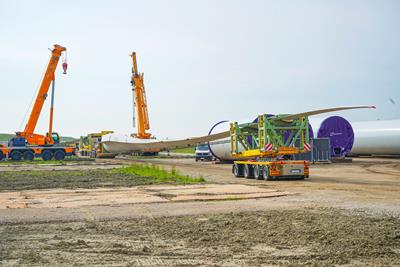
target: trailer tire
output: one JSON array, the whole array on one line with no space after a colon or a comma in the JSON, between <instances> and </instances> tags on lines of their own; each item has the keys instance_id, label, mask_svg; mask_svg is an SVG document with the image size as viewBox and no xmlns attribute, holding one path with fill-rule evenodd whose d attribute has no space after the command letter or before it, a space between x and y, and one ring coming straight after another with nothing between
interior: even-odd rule
<instances>
[{"instance_id":1,"label":"trailer tire","mask_svg":"<svg viewBox=\"0 0 400 267\"><path fill-rule=\"evenodd\" d=\"M25 151L23 154L23 156L24 160L29 161L35 160L34 159L35 155L34 154L32 151Z\"/></svg>"},{"instance_id":2,"label":"trailer tire","mask_svg":"<svg viewBox=\"0 0 400 267\"><path fill-rule=\"evenodd\" d=\"M57 160L61 161L65 159L66 153L62 150L58 150L54 153L54 157L56 161Z\"/></svg>"},{"instance_id":3,"label":"trailer tire","mask_svg":"<svg viewBox=\"0 0 400 267\"><path fill-rule=\"evenodd\" d=\"M301 181L302 180L304 180L309 177L305 175L302 176L300 176Z\"/></svg>"},{"instance_id":4,"label":"trailer tire","mask_svg":"<svg viewBox=\"0 0 400 267\"><path fill-rule=\"evenodd\" d=\"M252 165L248 164L245 164L243 169L244 177L250 179L254 178L253 174L253 170Z\"/></svg>"},{"instance_id":5,"label":"trailer tire","mask_svg":"<svg viewBox=\"0 0 400 267\"><path fill-rule=\"evenodd\" d=\"M261 165L255 164L257 165L253 165L253 170L254 178L258 180L262 180L263 178L262 173L262 169L263 169Z\"/></svg>"},{"instance_id":6,"label":"trailer tire","mask_svg":"<svg viewBox=\"0 0 400 267\"><path fill-rule=\"evenodd\" d=\"M10 155L10 158L14 161L20 161L22 158L22 153L19 151L12 151Z\"/></svg>"},{"instance_id":7,"label":"trailer tire","mask_svg":"<svg viewBox=\"0 0 400 267\"><path fill-rule=\"evenodd\" d=\"M243 170L241 165L234 163L232 167L232 171L235 177L242 177L243 175Z\"/></svg>"},{"instance_id":8,"label":"trailer tire","mask_svg":"<svg viewBox=\"0 0 400 267\"><path fill-rule=\"evenodd\" d=\"M271 180L271 177L269 173L269 166L265 166L262 170L262 176L264 180Z\"/></svg>"},{"instance_id":9,"label":"trailer tire","mask_svg":"<svg viewBox=\"0 0 400 267\"><path fill-rule=\"evenodd\" d=\"M4 155L2 151L0 151L0 161L3 159Z\"/></svg>"},{"instance_id":10,"label":"trailer tire","mask_svg":"<svg viewBox=\"0 0 400 267\"><path fill-rule=\"evenodd\" d=\"M44 150L43 152L42 150L42 154L41 156L44 161L48 161L52 159L53 158L53 154L52 151L48 150Z\"/></svg>"}]
</instances>

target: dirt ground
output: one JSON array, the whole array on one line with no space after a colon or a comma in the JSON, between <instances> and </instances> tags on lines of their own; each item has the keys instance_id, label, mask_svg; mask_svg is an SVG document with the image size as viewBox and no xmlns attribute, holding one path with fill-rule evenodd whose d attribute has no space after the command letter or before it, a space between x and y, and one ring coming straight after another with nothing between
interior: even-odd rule
<instances>
[{"instance_id":1,"label":"dirt ground","mask_svg":"<svg viewBox=\"0 0 400 267\"><path fill-rule=\"evenodd\" d=\"M331 209L294 209L292 210L277 210L210 215L162 217L100 222L95 220L70 223L53 223L6 225L0 226L1 239L0 244L0 256L3 266L14 265L56 266L60 265L77 266L262 266L400 266L400 231L398 220L391 218L375 218L351 215Z\"/></svg>"},{"instance_id":2,"label":"dirt ground","mask_svg":"<svg viewBox=\"0 0 400 267\"><path fill-rule=\"evenodd\" d=\"M296 195L296 197L289 196L278 200L284 205L288 203L292 206L304 206L302 205L345 208L352 210L362 209L373 214L385 214L400 217L400 159L382 158L354 158L352 163L319 164L311 165L311 171L310 178L305 180L292 180L268 181L240 178L235 178L231 173L231 164L215 164L211 162L200 162L196 163L189 159L157 159L135 160L142 162L148 162L165 166L167 168L173 167L179 171L189 175L198 175L200 174L210 182L217 183L236 183L252 185L260 185L267 186L273 189L286 191Z\"/></svg>"},{"instance_id":3,"label":"dirt ground","mask_svg":"<svg viewBox=\"0 0 400 267\"><path fill-rule=\"evenodd\" d=\"M229 266L296 266L300 265L329 266L400 266L400 159L379 159L357 158L351 163L312 165L310 178L305 180L262 181L232 177L230 165L201 162L195 163L193 159L134 159L127 158L68 165L0 166L0 171L22 171L39 170L51 172L60 170L74 172L83 170L108 169L136 162L144 162L159 165L192 176L203 176L208 182L203 185L168 185L156 190L151 186L107 188L70 189L54 188L43 190L13 190L0 192L0 202L29 203L25 206L14 206L0 205L0 265L8 266L27 265L43 266L68 265L84 266L91 265L124 266L193 266L206 265ZM241 197L243 193L250 194L249 198ZM251 195L259 192L266 195Z\"/></svg>"}]
</instances>

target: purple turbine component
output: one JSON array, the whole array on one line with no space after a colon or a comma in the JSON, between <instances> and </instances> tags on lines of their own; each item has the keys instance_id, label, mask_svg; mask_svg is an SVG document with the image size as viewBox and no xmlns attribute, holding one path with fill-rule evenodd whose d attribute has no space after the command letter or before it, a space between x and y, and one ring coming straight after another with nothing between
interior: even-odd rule
<instances>
[{"instance_id":1,"label":"purple turbine component","mask_svg":"<svg viewBox=\"0 0 400 267\"><path fill-rule=\"evenodd\" d=\"M313 129L310 123L309 124L308 126L310 127L308 127L309 131L309 139L310 139L314 138L314 134Z\"/></svg>"},{"instance_id":2,"label":"purple turbine component","mask_svg":"<svg viewBox=\"0 0 400 267\"><path fill-rule=\"evenodd\" d=\"M353 146L354 142L354 133L353 129L351 125L347 120L342 117L338 116L332 116L325 119L321 124L317 134L318 138L330 138L331 154L332 157L343 157L350 152Z\"/></svg>"},{"instance_id":3,"label":"purple turbine component","mask_svg":"<svg viewBox=\"0 0 400 267\"><path fill-rule=\"evenodd\" d=\"M310 123L309 124L308 126L309 130L309 139L312 140L310 139L314 138L313 128L312 127ZM285 131L284 136L284 141L286 142L290 135L291 131L289 130L287 131Z\"/></svg>"}]
</instances>

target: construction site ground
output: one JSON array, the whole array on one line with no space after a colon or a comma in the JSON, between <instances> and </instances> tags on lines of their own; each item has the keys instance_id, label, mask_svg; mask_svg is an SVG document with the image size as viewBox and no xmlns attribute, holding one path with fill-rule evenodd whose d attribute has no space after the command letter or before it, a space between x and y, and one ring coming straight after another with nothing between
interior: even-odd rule
<instances>
[{"instance_id":1,"label":"construction site ground","mask_svg":"<svg viewBox=\"0 0 400 267\"><path fill-rule=\"evenodd\" d=\"M268 181L232 177L230 164L216 164L212 162L196 162L191 158L134 158L126 157L60 165L0 165L0 171L25 171L36 170L55 173L55 184L57 171L77 172L89 169L111 169L136 162L159 165L188 175L205 177L206 183L186 185L159 184L155 185L103 186L99 188L55 188L19 190L7 189L0 190L0 265L108 265L112 266L223 265L227 266L292 265L345 266L364 265L377 266L400 265L400 159L380 158L355 158L352 163L341 163L312 165L310 178L305 180L290 180Z\"/></svg>"}]
</instances>

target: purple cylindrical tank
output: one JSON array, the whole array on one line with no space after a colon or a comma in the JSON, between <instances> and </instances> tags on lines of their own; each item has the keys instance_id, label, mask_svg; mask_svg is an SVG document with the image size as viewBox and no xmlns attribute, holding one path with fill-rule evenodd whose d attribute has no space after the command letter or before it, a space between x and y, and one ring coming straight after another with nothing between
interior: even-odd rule
<instances>
[{"instance_id":1,"label":"purple cylindrical tank","mask_svg":"<svg viewBox=\"0 0 400 267\"><path fill-rule=\"evenodd\" d=\"M314 134L313 129L310 123L309 124L308 126L309 130L309 139L310 139L314 138ZM287 131L285 131L284 136L284 141L286 142L289 137L290 137L291 131L289 130Z\"/></svg>"},{"instance_id":2,"label":"purple cylindrical tank","mask_svg":"<svg viewBox=\"0 0 400 267\"><path fill-rule=\"evenodd\" d=\"M354 133L353 129L351 125L347 120L342 117L338 116L332 116L325 119L321 124L317 134L318 138L330 138L331 154L332 157L343 157L350 152L353 146L354 142Z\"/></svg>"}]
</instances>

